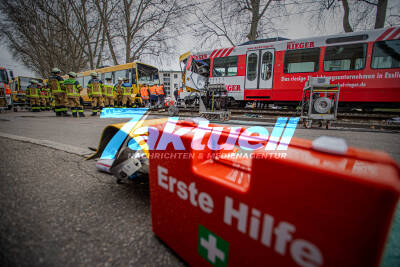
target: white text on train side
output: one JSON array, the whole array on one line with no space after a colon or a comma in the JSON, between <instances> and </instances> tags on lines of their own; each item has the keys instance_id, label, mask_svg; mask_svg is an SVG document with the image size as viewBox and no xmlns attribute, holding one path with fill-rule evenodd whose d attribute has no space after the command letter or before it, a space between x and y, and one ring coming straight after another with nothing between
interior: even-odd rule
<instances>
[{"instance_id":1,"label":"white text on train side","mask_svg":"<svg viewBox=\"0 0 400 267\"><path fill-rule=\"evenodd\" d=\"M308 48L313 48L314 46L314 42L312 41L308 42L299 42L301 43L293 42L288 42L287 45L287 50L299 49Z\"/></svg>"},{"instance_id":2,"label":"white text on train side","mask_svg":"<svg viewBox=\"0 0 400 267\"><path fill-rule=\"evenodd\" d=\"M240 91L240 85L227 85L226 87L227 91Z\"/></svg>"}]
</instances>

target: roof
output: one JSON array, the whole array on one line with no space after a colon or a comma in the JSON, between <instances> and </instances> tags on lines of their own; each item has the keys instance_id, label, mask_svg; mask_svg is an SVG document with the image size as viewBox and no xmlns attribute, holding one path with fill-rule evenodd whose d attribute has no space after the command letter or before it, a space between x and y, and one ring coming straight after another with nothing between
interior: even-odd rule
<instances>
[{"instance_id":1,"label":"roof","mask_svg":"<svg viewBox=\"0 0 400 267\"><path fill-rule=\"evenodd\" d=\"M273 38L259 39L251 41L248 41L238 45L239 46L254 44L264 43L273 42L288 40L290 40L290 39L282 37L275 37Z\"/></svg>"},{"instance_id":2,"label":"roof","mask_svg":"<svg viewBox=\"0 0 400 267\"><path fill-rule=\"evenodd\" d=\"M97 68L99 69L85 71L77 73L80 76L86 76L90 75L91 72L104 73L111 72L115 71L128 69L132 68L136 68L138 64L147 67L157 69L156 67L146 64L139 62L132 62L128 63L112 66L101 68Z\"/></svg>"}]
</instances>

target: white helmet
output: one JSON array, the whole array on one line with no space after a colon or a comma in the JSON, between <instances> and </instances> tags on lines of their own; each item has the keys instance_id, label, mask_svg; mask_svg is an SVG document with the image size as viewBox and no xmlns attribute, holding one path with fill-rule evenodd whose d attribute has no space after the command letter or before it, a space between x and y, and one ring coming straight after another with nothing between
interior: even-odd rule
<instances>
[{"instance_id":1,"label":"white helmet","mask_svg":"<svg viewBox=\"0 0 400 267\"><path fill-rule=\"evenodd\" d=\"M69 72L68 75L73 78L76 78L77 76L78 75L74 72Z\"/></svg>"},{"instance_id":2,"label":"white helmet","mask_svg":"<svg viewBox=\"0 0 400 267\"><path fill-rule=\"evenodd\" d=\"M56 68L52 68L51 73L56 73L54 74L61 73L61 70L55 67Z\"/></svg>"}]
</instances>

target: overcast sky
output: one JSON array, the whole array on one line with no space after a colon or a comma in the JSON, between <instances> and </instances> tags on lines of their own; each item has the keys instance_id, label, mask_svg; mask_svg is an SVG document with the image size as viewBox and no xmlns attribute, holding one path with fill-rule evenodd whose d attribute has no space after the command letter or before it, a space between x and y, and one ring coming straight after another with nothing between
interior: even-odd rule
<instances>
[{"instance_id":1,"label":"overcast sky","mask_svg":"<svg viewBox=\"0 0 400 267\"><path fill-rule=\"evenodd\" d=\"M295 16L291 16L286 19L284 24L280 25L282 29L287 29L286 34L282 34L282 36L290 39L294 39L312 37L322 35L317 32L312 30L310 26L307 24L308 22L305 17ZM14 71L14 76L24 76L35 77L35 74L20 63L14 60L10 52L4 45L2 47L0 44L0 65ZM183 54L188 51L195 51L194 48L196 45L196 38L188 36L184 36L181 41L177 48L177 55ZM168 63L164 63L163 66L158 66L161 69L166 70L179 70L178 56L172 60ZM335 25L325 31L323 35L334 34L338 33L342 31L341 25ZM142 62L154 65L159 65L152 63L147 60L143 60Z\"/></svg>"}]
</instances>

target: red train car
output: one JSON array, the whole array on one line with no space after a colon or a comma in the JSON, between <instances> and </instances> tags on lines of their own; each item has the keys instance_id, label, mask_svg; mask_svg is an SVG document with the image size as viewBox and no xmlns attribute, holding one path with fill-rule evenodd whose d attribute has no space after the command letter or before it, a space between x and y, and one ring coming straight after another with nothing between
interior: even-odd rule
<instances>
[{"instance_id":1,"label":"red train car","mask_svg":"<svg viewBox=\"0 0 400 267\"><path fill-rule=\"evenodd\" d=\"M353 106L388 107L400 107L400 27L389 28L294 40L279 38L249 42L242 45L191 54L182 55L180 60L185 64L184 82L187 88L200 89L208 78L209 83L224 83L232 99L243 103L247 101L264 101L277 104L297 104L301 99L304 83L311 77L330 77L332 83L341 85L340 104Z\"/></svg>"}]
</instances>

